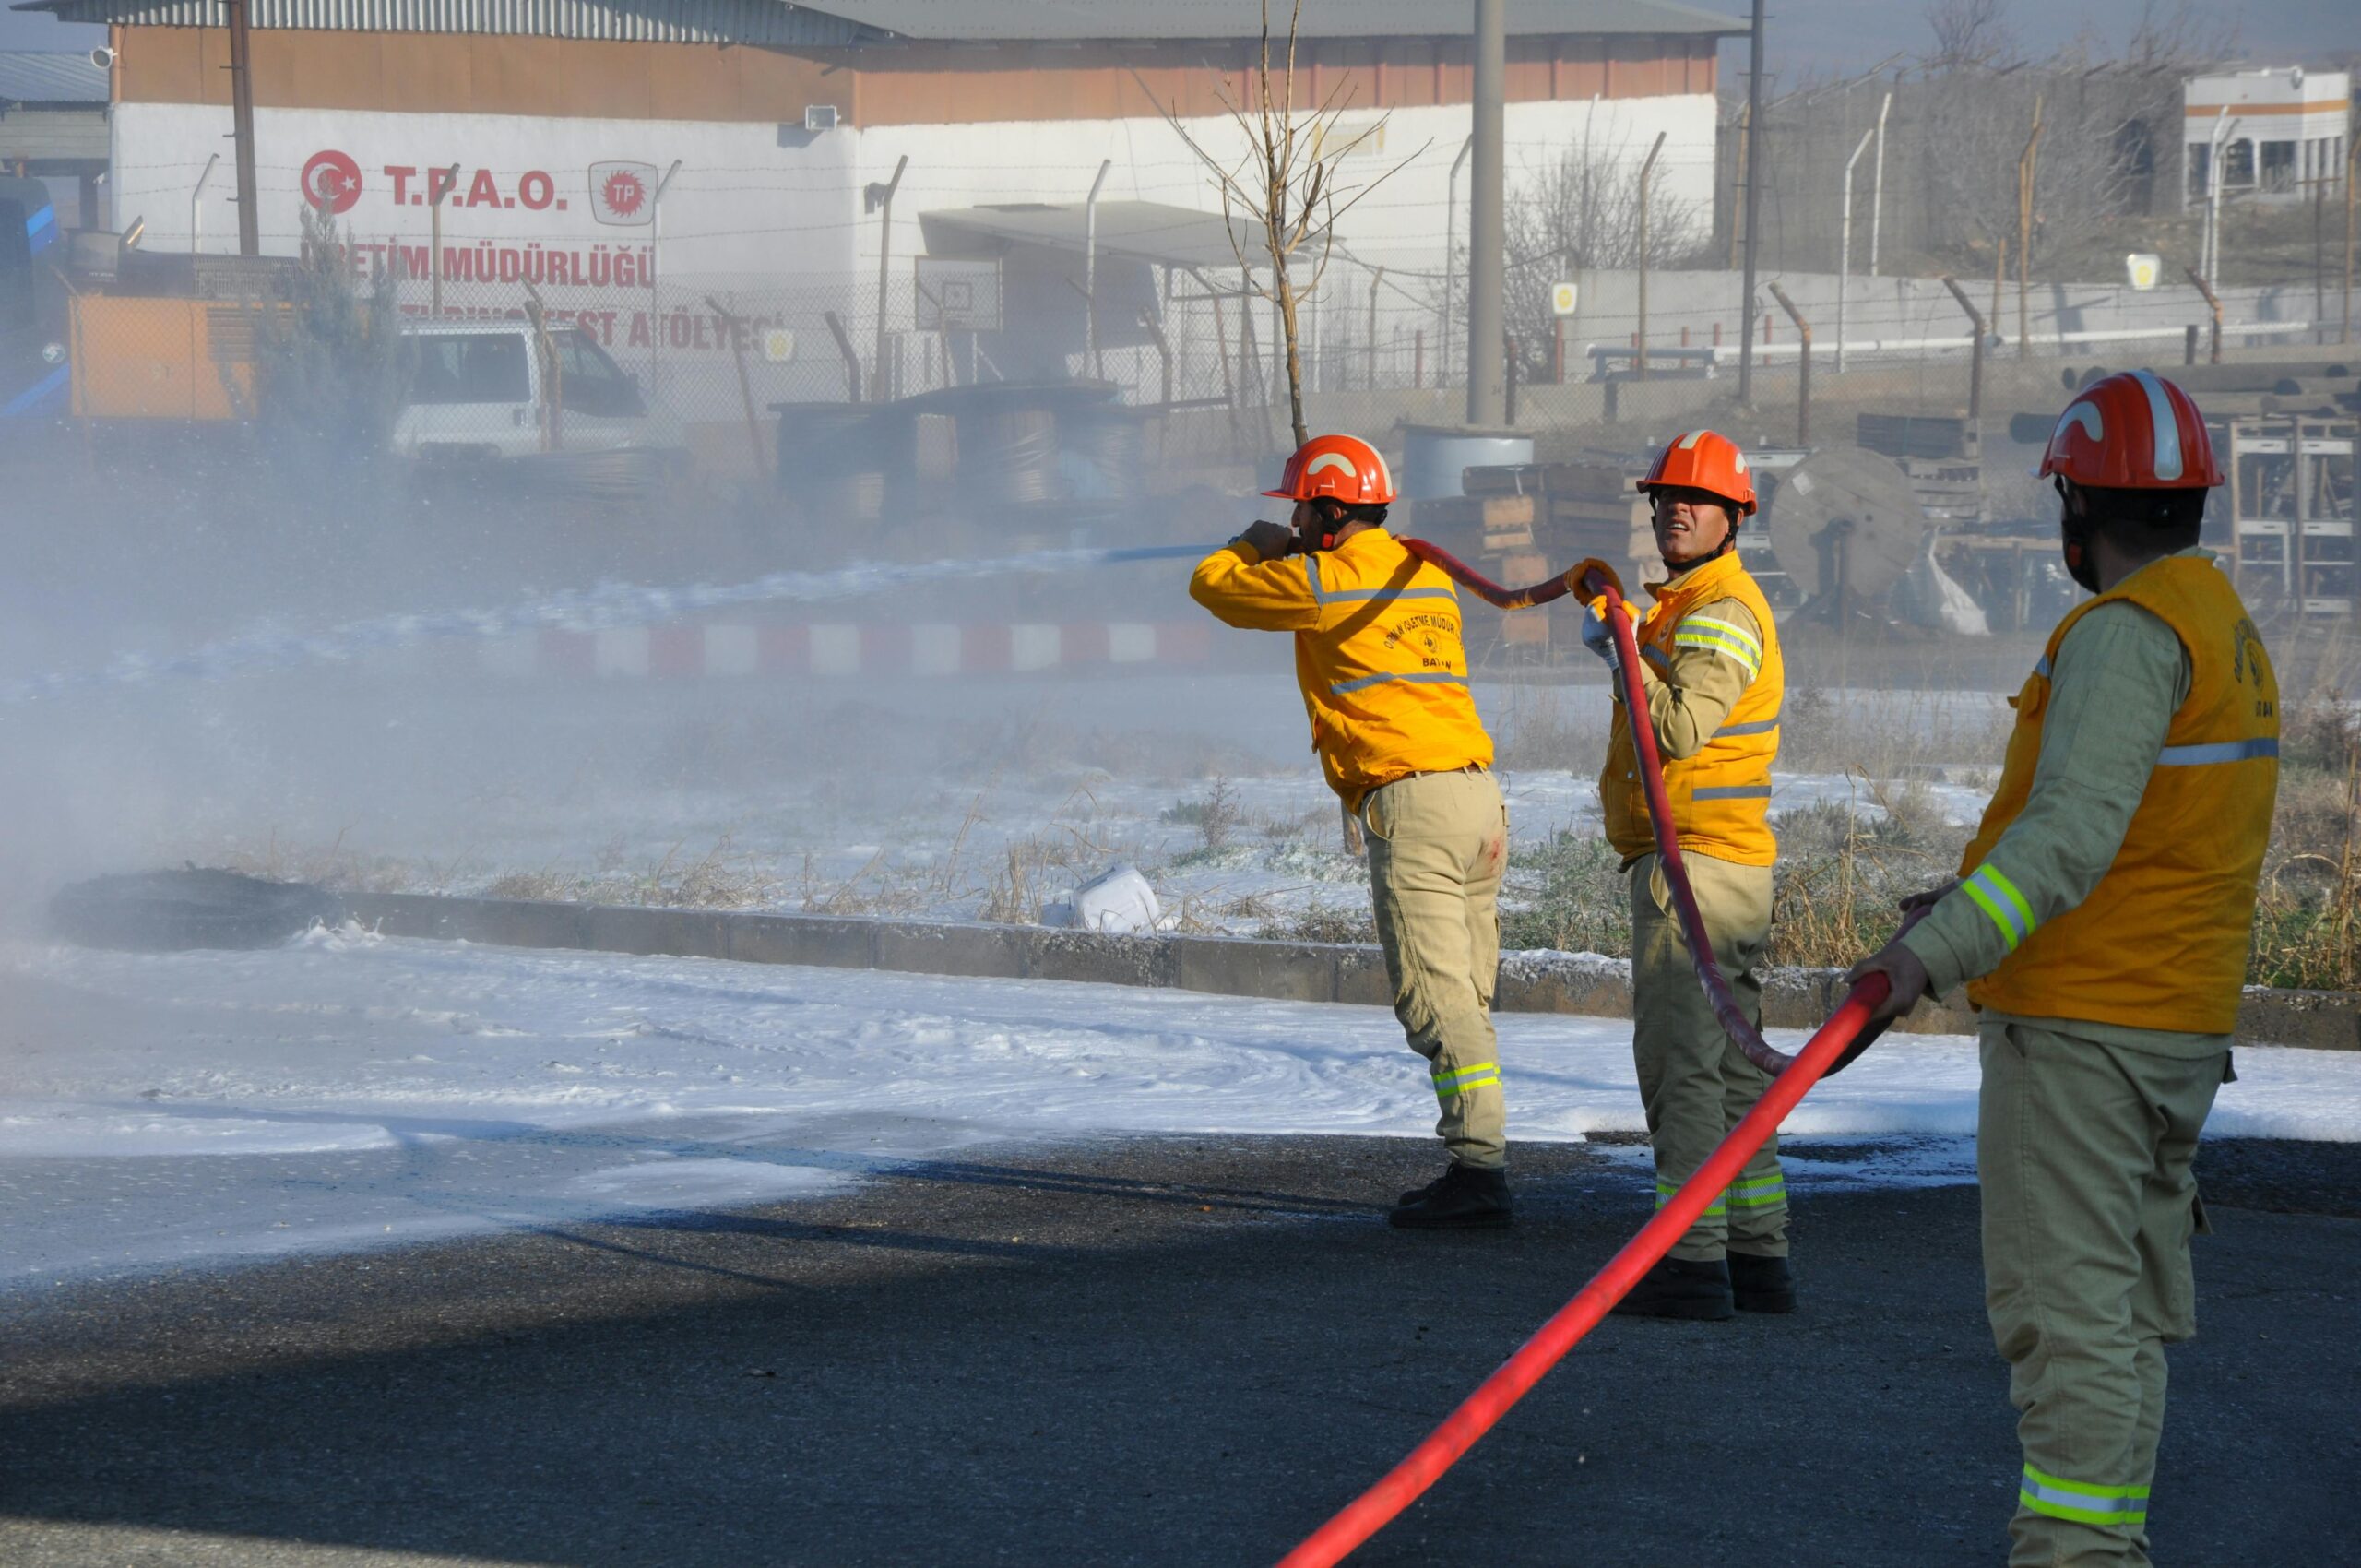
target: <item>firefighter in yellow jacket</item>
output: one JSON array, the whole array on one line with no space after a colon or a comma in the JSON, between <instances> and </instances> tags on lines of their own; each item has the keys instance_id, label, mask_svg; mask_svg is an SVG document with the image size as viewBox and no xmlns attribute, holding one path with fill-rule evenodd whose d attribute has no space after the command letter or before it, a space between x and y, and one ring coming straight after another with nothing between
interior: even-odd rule
<instances>
[{"instance_id":1,"label":"firefighter in yellow jacket","mask_svg":"<svg viewBox=\"0 0 2361 1568\"><path fill-rule=\"evenodd\" d=\"M1657 550L1671 573L1635 627L1650 725L1661 757L1677 840L1719 966L1750 1020L1761 1020L1760 964L1769 939L1775 843L1768 819L1785 669L1772 611L1737 553L1738 528L1757 505L1744 454L1723 435L1701 429L1672 441L1638 487L1651 498ZM1690 947L1655 849L1633 737L1619 679L1601 790L1606 833L1630 876L1635 1062L1654 1155L1658 1206L1691 1176L1759 1098L1769 1080L1730 1040L1696 980ZM1785 1188L1774 1136L1616 1310L1633 1314L1720 1321L1741 1310L1781 1313L1795 1309ZM1593 605L1584 639L1612 666L1618 662L1601 600Z\"/></svg>"},{"instance_id":2,"label":"firefighter in yellow jacket","mask_svg":"<svg viewBox=\"0 0 2361 1568\"><path fill-rule=\"evenodd\" d=\"M1510 1222L1503 1098L1490 1013L1498 963L1497 895L1508 851L1506 810L1489 769L1494 751L1471 698L1457 592L1444 573L1413 555L1382 527L1395 491L1384 460L1369 444L1347 435L1320 435L1291 457L1275 497L1293 501L1292 529L1260 521L1196 566L1191 595L1230 626L1294 633L1296 670L1325 778L1366 829L1375 920L1397 1014L1412 1048L1427 1060L1449 1163L1438 1180L1402 1196L1389 1218L1401 1228L1494 1228Z\"/></svg>"},{"instance_id":3,"label":"firefighter in yellow jacket","mask_svg":"<svg viewBox=\"0 0 2361 1568\"><path fill-rule=\"evenodd\" d=\"M2206 1228L2190 1165L2203 1121L2225 1081L2277 778L2278 694L2271 662L2236 591L2198 541L2207 487L2222 482L2201 412L2178 386L2140 370L2096 381L2067 406L2038 469L2058 485L2067 570L2095 598L2065 617L2018 696L2001 778L1956 882L1904 904L1932 906L1921 924L1856 968L1892 980L1885 1017L1964 982L1981 1014L1978 1155L1987 1314L2010 1373L2023 1455L2010 1562L2022 1568L2120 1568L2149 1563L2146 1518L2165 1402L2165 1346L2195 1332L2189 1236Z\"/></svg>"}]
</instances>

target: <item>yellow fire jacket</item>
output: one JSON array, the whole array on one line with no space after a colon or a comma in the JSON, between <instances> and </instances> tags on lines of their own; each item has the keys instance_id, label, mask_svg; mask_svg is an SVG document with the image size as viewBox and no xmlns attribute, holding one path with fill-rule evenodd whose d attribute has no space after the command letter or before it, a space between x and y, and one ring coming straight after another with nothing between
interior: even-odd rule
<instances>
[{"instance_id":1,"label":"yellow fire jacket","mask_svg":"<svg viewBox=\"0 0 2361 1568\"><path fill-rule=\"evenodd\" d=\"M1294 633L1296 671L1311 723L1312 743L1329 784L1355 812L1368 792L1408 775L1490 765L1494 751L1471 698L1457 593L1447 575L1412 555L1382 528L1358 532L1328 552L1264 561L1252 546L1236 540L1201 561L1191 578L1191 596L1228 625Z\"/></svg>"},{"instance_id":2,"label":"yellow fire jacket","mask_svg":"<svg viewBox=\"0 0 2361 1568\"><path fill-rule=\"evenodd\" d=\"M1784 690L1784 667L1772 611L1734 550L1652 589L1654 602L1635 628L1651 708L1649 721L1658 744L1679 848L1738 864L1767 867L1775 863L1777 843L1767 820ZM1607 837L1626 861L1655 849L1628 712L1619 701L1613 710L1608 753L1599 784ZM1728 702L1703 734L1680 699L1691 685Z\"/></svg>"},{"instance_id":3,"label":"yellow fire jacket","mask_svg":"<svg viewBox=\"0 0 2361 1568\"><path fill-rule=\"evenodd\" d=\"M2279 751L2278 691L2272 663L2236 592L2208 558L2192 552L2154 562L2063 620L2013 705L2018 715L1994 797L1962 861L1962 884L1936 908L1967 898L1990 921L2007 955L1968 990L1973 1004L2009 1014L2200 1034L2231 1033L2248 964L2255 896L2274 802ZM2088 896L2068 903L2052 894L2038 867L2012 866L2008 830L2033 797L2051 694L2051 671L2073 627L2099 606L2124 601L2153 613L2177 636L2189 659L2189 692L2169 722L2119 849Z\"/></svg>"}]
</instances>

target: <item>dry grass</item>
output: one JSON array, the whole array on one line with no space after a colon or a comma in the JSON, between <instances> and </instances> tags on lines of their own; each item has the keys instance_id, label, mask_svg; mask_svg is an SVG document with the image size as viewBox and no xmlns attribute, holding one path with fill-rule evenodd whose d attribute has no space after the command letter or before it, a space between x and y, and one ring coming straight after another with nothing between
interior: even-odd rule
<instances>
[{"instance_id":1,"label":"dry grass","mask_svg":"<svg viewBox=\"0 0 2361 1568\"><path fill-rule=\"evenodd\" d=\"M261 845L230 850L218 861L223 868L270 881L306 883L340 892L440 891L463 877L472 856L414 864L388 857L363 856L348 848L349 825L327 846L302 845L282 839L274 828Z\"/></svg>"},{"instance_id":2,"label":"dry grass","mask_svg":"<svg viewBox=\"0 0 2361 1568\"><path fill-rule=\"evenodd\" d=\"M533 900L637 905L650 907L717 909L768 908L776 902L779 885L761 871L752 857L737 852L726 833L700 854L685 855L686 840L675 843L658 861L635 868L624 867L619 847L611 844L595 870L573 873L548 867L534 871L510 871L493 877L483 888L486 897Z\"/></svg>"}]
</instances>

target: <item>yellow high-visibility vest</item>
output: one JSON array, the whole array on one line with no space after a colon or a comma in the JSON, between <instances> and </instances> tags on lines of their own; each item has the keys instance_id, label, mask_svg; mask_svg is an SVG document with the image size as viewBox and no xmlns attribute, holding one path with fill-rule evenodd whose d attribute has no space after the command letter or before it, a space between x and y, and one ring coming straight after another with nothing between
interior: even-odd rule
<instances>
[{"instance_id":1,"label":"yellow high-visibility vest","mask_svg":"<svg viewBox=\"0 0 2361 1568\"><path fill-rule=\"evenodd\" d=\"M1751 680L1721 726L1697 754L1686 759L1663 758L1665 781L1679 848L1739 864L1770 867L1777 856L1768 815L1784 688L1784 666L1771 608L1734 550L1693 570L1675 587L1660 592L1635 629L1640 652L1662 673L1679 642L1704 638L1753 668ZM1650 852L1655 848L1626 706L1619 703L1613 708L1609 749L1599 784L1606 831L1612 847L1627 859ZM1704 624L1691 612L1725 599L1736 599L1750 612L1761 636L1749 639L1740 627Z\"/></svg>"},{"instance_id":2,"label":"yellow high-visibility vest","mask_svg":"<svg viewBox=\"0 0 2361 1568\"><path fill-rule=\"evenodd\" d=\"M2016 944L1996 970L1968 987L1971 1003L2023 1016L2075 1019L2189 1033L2231 1033L2248 966L2255 896L2270 830L2278 768L2279 695L2272 666L2244 605L2222 572L2206 558L2173 555L2154 563L2064 618L2013 705L2018 717L1994 797L1962 861L1963 878L1974 873L2028 802L2039 756L2053 662L2070 629L2096 605L2122 600L2151 611L2174 631L2191 661L2191 691L2173 719L2123 843L2104 878L2082 904L2035 927L2023 909L2002 904L1996 917Z\"/></svg>"},{"instance_id":3,"label":"yellow high-visibility vest","mask_svg":"<svg viewBox=\"0 0 2361 1568\"><path fill-rule=\"evenodd\" d=\"M1264 562L1242 541L1227 545L1201 562L1192 577L1191 596L1229 625L1295 632L1295 668L1326 780L1354 811L1370 791L1412 774L1490 766L1494 750L1471 697L1458 597L1451 579L1381 528L1358 532L1331 550Z\"/></svg>"}]
</instances>

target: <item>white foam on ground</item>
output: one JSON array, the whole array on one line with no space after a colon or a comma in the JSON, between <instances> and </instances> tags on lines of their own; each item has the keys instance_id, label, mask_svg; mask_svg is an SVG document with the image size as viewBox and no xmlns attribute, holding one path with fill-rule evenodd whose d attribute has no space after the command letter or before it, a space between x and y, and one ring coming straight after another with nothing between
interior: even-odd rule
<instances>
[{"instance_id":1,"label":"white foam on ground","mask_svg":"<svg viewBox=\"0 0 2361 1568\"><path fill-rule=\"evenodd\" d=\"M1390 1012L1121 988L506 950L332 932L265 953L138 956L53 947L0 948L0 1287L219 1259L496 1230L667 1208L713 1208L815 1194L898 1163L998 1139L1065 1140L1128 1134L1355 1134L1430 1137L1435 1104ZM1884 1044L1811 1095L1786 1123L1791 1138L1900 1140L1874 1155L1795 1160L1797 1186L1969 1180L1977 1071L1971 1040L1914 1037ZM1624 1020L1505 1014L1498 1021L1514 1138L1548 1142L1643 1128ZM2213 1133L2322 1139L2361 1138L2361 1054L2248 1048L2213 1114Z\"/></svg>"}]
</instances>

